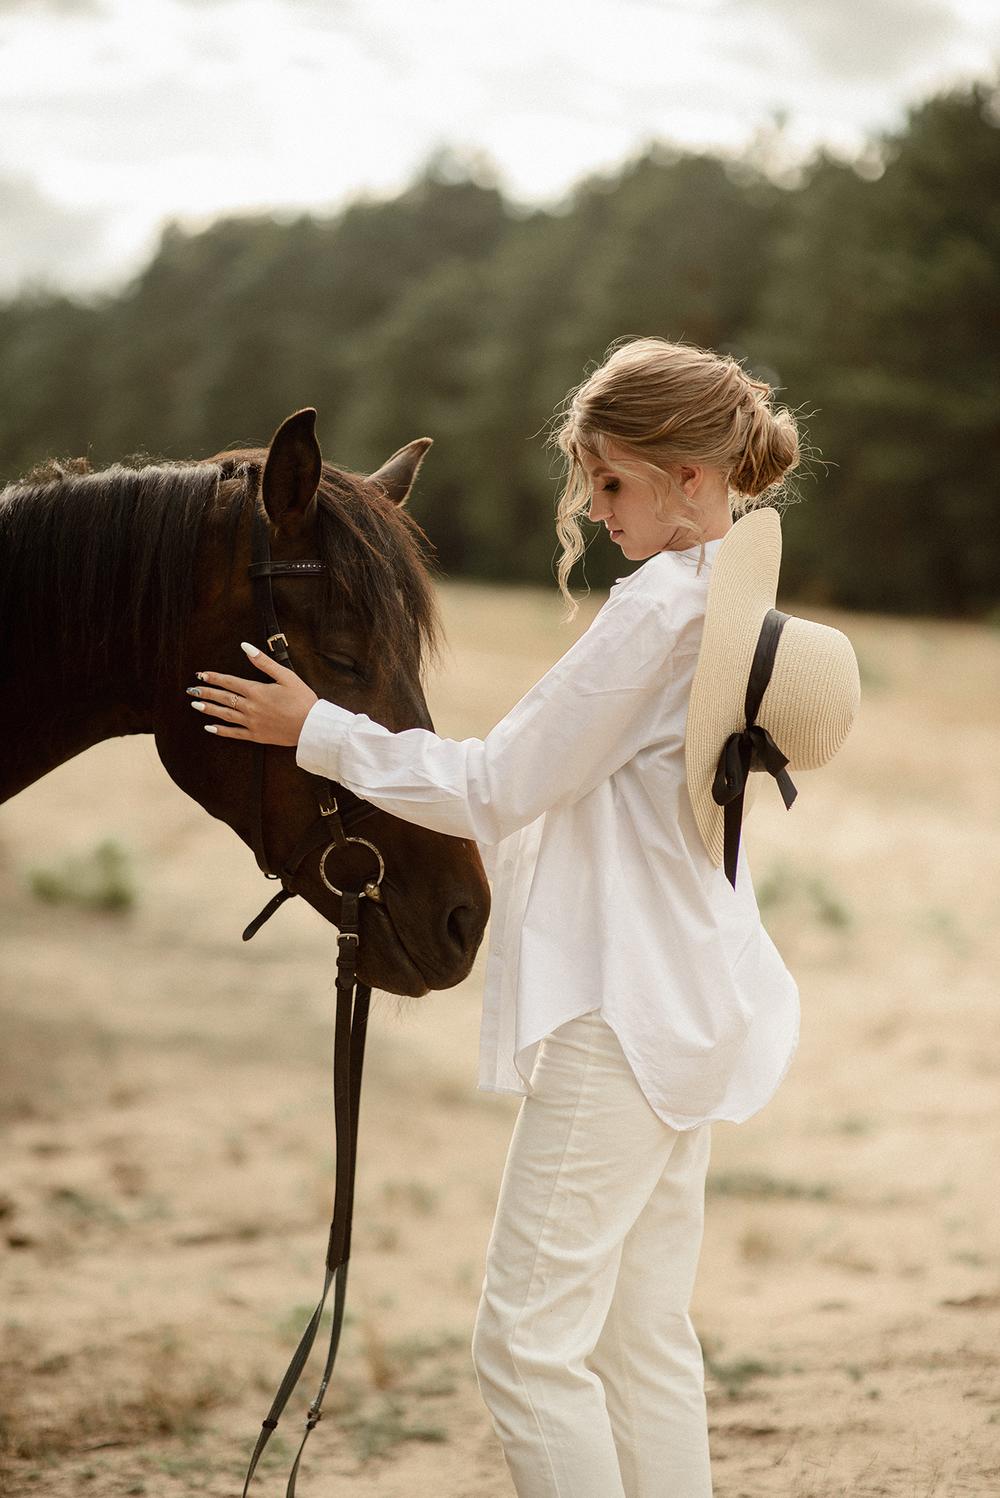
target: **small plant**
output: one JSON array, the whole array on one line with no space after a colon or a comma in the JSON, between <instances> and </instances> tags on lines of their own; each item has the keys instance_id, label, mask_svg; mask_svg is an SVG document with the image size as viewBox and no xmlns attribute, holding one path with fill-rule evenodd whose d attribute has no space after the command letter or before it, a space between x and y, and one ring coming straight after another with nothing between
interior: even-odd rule
<instances>
[{"instance_id":1,"label":"small plant","mask_svg":"<svg viewBox=\"0 0 1000 1498\"><path fill-rule=\"evenodd\" d=\"M821 876L815 875L805 878L785 862L780 861L755 883L755 891L758 907L762 914L785 904L790 904L803 897L809 901L816 917L822 924L840 929L848 927L852 920L850 912Z\"/></svg>"},{"instance_id":2,"label":"small plant","mask_svg":"<svg viewBox=\"0 0 1000 1498\"><path fill-rule=\"evenodd\" d=\"M710 1173L706 1183L707 1193L719 1195L730 1195L761 1199L785 1198L789 1199L830 1200L835 1196L833 1188L824 1183L811 1184L775 1177L763 1172L745 1170Z\"/></svg>"},{"instance_id":3,"label":"small plant","mask_svg":"<svg viewBox=\"0 0 1000 1498\"><path fill-rule=\"evenodd\" d=\"M368 1236L373 1247L379 1252L394 1252L399 1248L401 1240L400 1232L398 1226L392 1223L372 1222L369 1226Z\"/></svg>"},{"instance_id":4,"label":"small plant","mask_svg":"<svg viewBox=\"0 0 1000 1498\"><path fill-rule=\"evenodd\" d=\"M82 1191L70 1186L56 1186L49 1191L49 1200L53 1207L75 1220L78 1224L91 1223L119 1226L123 1224L125 1220L117 1208L90 1193Z\"/></svg>"},{"instance_id":5,"label":"small plant","mask_svg":"<svg viewBox=\"0 0 1000 1498\"><path fill-rule=\"evenodd\" d=\"M755 890L758 907L762 914L781 905L793 895L796 885L796 880L786 864L779 862L762 878L755 881Z\"/></svg>"},{"instance_id":6,"label":"small plant","mask_svg":"<svg viewBox=\"0 0 1000 1498\"><path fill-rule=\"evenodd\" d=\"M124 912L135 904L136 892L129 854L115 841L108 838L87 853L68 857L57 867L31 869L28 874L28 885L35 898L51 904L73 904L85 909L107 912Z\"/></svg>"},{"instance_id":7,"label":"small plant","mask_svg":"<svg viewBox=\"0 0 1000 1498\"><path fill-rule=\"evenodd\" d=\"M750 1227L743 1232L739 1240L739 1248L742 1259L750 1263L766 1263L780 1256L780 1247L773 1234L756 1227Z\"/></svg>"},{"instance_id":8,"label":"small plant","mask_svg":"<svg viewBox=\"0 0 1000 1498\"><path fill-rule=\"evenodd\" d=\"M828 888L824 880L819 877L812 877L805 886L812 899L817 916L823 924L842 929L850 925L852 919L847 909L842 903Z\"/></svg>"},{"instance_id":9,"label":"small plant","mask_svg":"<svg viewBox=\"0 0 1000 1498\"><path fill-rule=\"evenodd\" d=\"M737 1359L727 1362L705 1351L704 1361L707 1372L717 1381L730 1399L739 1398L748 1382L754 1378L762 1376L778 1376L785 1370L779 1365L766 1363L757 1359Z\"/></svg>"},{"instance_id":10,"label":"small plant","mask_svg":"<svg viewBox=\"0 0 1000 1498\"><path fill-rule=\"evenodd\" d=\"M316 1308L314 1303L305 1303L299 1302L280 1316L275 1327L281 1340L293 1346L298 1343ZM324 1328L328 1328L332 1318L332 1301L329 1297L324 1310L318 1340L322 1338ZM357 1322L357 1314L346 1308L343 1315L342 1325L344 1332Z\"/></svg>"},{"instance_id":11,"label":"small plant","mask_svg":"<svg viewBox=\"0 0 1000 1498\"><path fill-rule=\"evenodd\" d=\"M432 1215L438 1209L439 1197L436 1189L422 1182L415 1180L387 1181L382 1185L382 1196L387 1204L411 1210L417 1214L425 1216Z\"/></svg>"},{"instance_id":12,"label":"small plant","mask_svg":"<svg viewBox=\"0 0 1000 1498\"><path fill-rule=\"evenodd\" d=\"M435 1336L415 1334L386 1341L374 1319L369 1316L362 1321L360 1331L370 1382L374 1388L383 1391L400 1386L421 1364L466 1346L467 1337L455 1333L443 1332Z\"/></svg>"},{"instance_id":13,"label":"small plant","mask_svg":"<svg viewBox=\"0 0 1000 1498\"><path fill-rule=\"evenodd\" d=\"M967 1250L965 1251L957 1251L951 1255L952 1261L965 1264L971 1267L984 1267L987 1262L986 1258L981 1253L974 1251Z\"/></svg>"},{"instance_id":14,"label":"small plant","mask_svg":"<svg viewBox=\"0 0 1000 1498\"><path fill-rule=\"evenodd\" d=\"M362 1463L383 1454L402 1442L415 1441L442 1443L448 1440L448 1433L442 1427L407 1423L402 1401L386 1396L381 1399L372 1410L359 1414L342 1422L351 1435L357 1457Z\"/></svg>"},{"instance_id":15,"label":"small plant","mask_svg":"<svg viewBox=\"0 0 1000 1498\"><path fill-rule=\"evenodd\" d=\"M165 1438L188 1444L203 1431L208 1415L226 1402L229 1392L226 1370L213 1366L200 1366L167 1330L146 1347L141 1369L132 1371L126 1383L94 1374L81 1357L76 1361L79 1393L76 1403L56 1420L47 1401L28 1399L24 1393L41 1374L25 1334L16 1332L12 1338L7 1327L6 1362L0 1365L0 1493L18 1461L50 1461L54 1456L90 1453L105 1445L146 1448L151 1440Z\"/></svg>"},{"instance_id":16,"label":"small plant","mask_svg":"<svg viewBox=\"0 0 1000 1498\"><path fill-rule=\"evenodd\" d=\"M928 907L916 913L913 919L914 926L919 930L939 939L958 957L967 957L973 952L974 945L960 923L955 911L946 907Z\"/></svg>"}]
</instances>

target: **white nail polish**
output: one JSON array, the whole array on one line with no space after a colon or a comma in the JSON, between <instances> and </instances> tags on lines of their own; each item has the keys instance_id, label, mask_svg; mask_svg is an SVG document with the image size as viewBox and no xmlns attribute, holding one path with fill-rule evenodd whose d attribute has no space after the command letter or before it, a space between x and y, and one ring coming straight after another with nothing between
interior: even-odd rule
<instances>
[{"instance_id":1,"label":"white nail polish","mask_svg":"<svg viewBox=\"0 0 1000 1498\"><path fill-rule=\"evenodd\" d=\"M248 656L255 656L260 653L258 648L247 642L241 642L241 647Z\"/></svg>"},{"instance_id":2,"label":"white nail polish","mask_svg":"<svg viewBox=\"0 0 1000 1498\"><path fill-rule=\"evenodd\" d=\"M217 725L211 724L204 725L206 731L212 733L217 733L218 729Z\"/></svg>"},{"instance_id":3,"label":"white nail polish","mask_svg":"<svg viewBox=\"0 0 1000 1498\"><path fill-rule=\"evenodd\" d=\"M205 712L205 704L198 701L192 701L191 705L193 709L201 712Z\"/></svg>"}]
</instances>

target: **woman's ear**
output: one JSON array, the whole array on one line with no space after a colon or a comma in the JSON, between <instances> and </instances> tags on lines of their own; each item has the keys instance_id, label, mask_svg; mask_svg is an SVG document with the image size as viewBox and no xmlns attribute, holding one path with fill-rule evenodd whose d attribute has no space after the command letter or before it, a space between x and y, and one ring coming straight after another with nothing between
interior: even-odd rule
<instances>
[{"instance_id":1,"label":"woman's ear","mask_svg":"<svg viewBox=\"0 0 1000 1498\"><path fill-rule=\"evenodd\" d=\"M689 499L694 497L701 487L705 476L705 466L698 464L682 464L677 467L676 482L683 488Z\"/></svg>"}]
</instances>

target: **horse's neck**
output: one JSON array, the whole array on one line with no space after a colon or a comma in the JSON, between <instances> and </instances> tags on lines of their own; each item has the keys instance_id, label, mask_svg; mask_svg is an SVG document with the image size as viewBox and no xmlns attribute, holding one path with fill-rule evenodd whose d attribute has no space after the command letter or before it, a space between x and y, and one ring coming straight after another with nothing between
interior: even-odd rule
<instances>
[{"instance_id":1,"label":"horse's neck","mask_svg":"<svg viewBox=\"0 0 1000 1498\"><path fill-rule=\"evenodd\" d=\"M140 700L144 694L128 682L133 674L113 646L107 670L96 674L64 657L65 647L54 631L52 641L37 645L30 661L19 647L24 639L15 621L11 638L0 642L0 802L5 801L92 745L116 736L153 731L152 709ZM118 634L113 622L100 618L80 619L80 628L99 630L117 642ZM39 616L29 597L18 600L24 608L22 620Z\"/></svg>"},{"instance_id":2,"label":"horse's neck","mask_svg":"<svg viewBox=\"0 0 1000 1498\"><path fill-rule=\"evenodd\" d=\"M124 610L111 585L105 590L94 587L93 560L79 599L74 598L72 566L64 563L84 541L77 502L73 524L45 525L45 502L52 497L45 486L20 498L15 518L7 521L3 539L15 557L29 544L62 549L60 567L7 569L8 592L3 602L0 646L0 802L10 798L80 752L108 738L154 730L153 683L136 671L132 633L140 621L119 617ZM159 657L153 641L142 657L153 665ZM112 546L106 562L109 570L122 565ZM122 543L123 510L111 514ZM106 652L86 649L93 640L109 642ZM73 633L61 626L64 619L74 620ZM77 480L66 479L67 495Z\"/></svg>"},{"instance_id":3,"label":"horse's neck","mask_svg":"<svg viewBox=\"0 0 1000 1498\"><path fill-rule=\"evenodd\" d=\"M0 721L3 725L0 741L0 802L7 800L87 748L112 737L152 731L154 725L148 707L140 707L124 700L121 691L94 683L81 683L70 693L63 692L59 703L47 699L44 679L25 686L0 688Z\"/></svg>"}]
</instances>

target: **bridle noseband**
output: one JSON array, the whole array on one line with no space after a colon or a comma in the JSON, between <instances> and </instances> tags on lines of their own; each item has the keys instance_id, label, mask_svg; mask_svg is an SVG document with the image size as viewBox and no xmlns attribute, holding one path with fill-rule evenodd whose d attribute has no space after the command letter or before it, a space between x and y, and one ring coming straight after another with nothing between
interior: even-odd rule
<instances>
[{"instance_id":1,"label":"bridle noseband","mask_svg":"<svg viewBox=\"0 0 1000 1498\"><path fill-rule=\"evenodd\" d=\"M371 988L357 981L360 899L380 900L385 867L381 852L370 840L350 834L347 830L378 809L332 781L310 774L316 790L320 815L303 833L279 871L273 871L266 855L263 826L265 745L254 744L254 809L253 846L257 863L266 877L281 880L282 887L242 933L248 941L296 890L290 887L305 859L320 849L319 872L324 885L341 899L336 982L337 1004L333 1067L336 1153L336 1183L322 1294L274 1397L251 1456L242 1494L246 1498L258 1461L305 1366L317 1334L331 1284L336 1280L330 1340L320 1386L307 1412L305 1430L288 1479L285 1498L294 1498L298 1469L306 1440L321 1418L321 1408L337 1354L344 1313L351 1230L361 1080ZM272 560L266 518L260 506L254 510L250 570L259 626L271 656L291 668L288 641L276 618L271 578L326 576L329 570L322 560ZM335 884L327 863L354 846L368 850L375 860L375 874L356 889Z\"/></svg>"}]
</instances>

